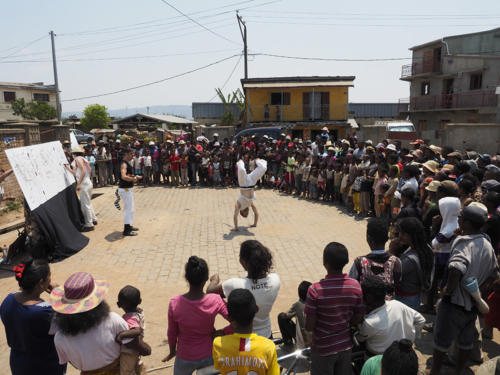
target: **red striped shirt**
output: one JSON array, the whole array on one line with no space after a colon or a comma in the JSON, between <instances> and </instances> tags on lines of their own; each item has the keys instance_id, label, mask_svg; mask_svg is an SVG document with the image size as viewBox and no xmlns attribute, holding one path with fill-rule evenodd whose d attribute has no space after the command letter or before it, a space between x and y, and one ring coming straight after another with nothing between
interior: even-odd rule
<instances>
[{"instance_id":1,"label":"red striped shirt","mask_svg":"<svg viewBox=\"0 0 500 375\"><path fill-rule=\"evenodd\" d=\"M317 350L320 355L325 356L332 355L352 348L352 340L350 330L350 320L355 313L364 313L364 307L361 287L358 281L350 278L344 273L343 275L328 275L319 282L312 284L308 291L305 309L305 314L316 317L316 324L313 333L313 337L312 346Z\"/></svg>"}]
</instances>

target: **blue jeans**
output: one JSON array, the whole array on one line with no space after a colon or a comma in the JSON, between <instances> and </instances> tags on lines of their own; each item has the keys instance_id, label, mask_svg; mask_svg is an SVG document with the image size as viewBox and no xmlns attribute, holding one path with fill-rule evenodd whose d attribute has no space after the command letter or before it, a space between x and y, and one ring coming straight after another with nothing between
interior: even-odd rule
<instances>
[{"instance_id":1,"label":"blue jeans","mask_svg":"<svg viewBox=\"0 0 500 375\"><path fill-rule=\"evenodd\" d=\"M213 358L211 357L196 361L190 361L184 360L178 357L176 357L174 364L174 375L191 375L195 370L209 366L213 366Z\"/></svg>"},{"instance_id":2,"label":"blue jeans","mask_svg":"<svg viewBox=\"0 0 500 375\"><path fill-rule=\"evenodd\" d=\"M416 310L420 307L421 297L420 299L420 294L418 294L414 296L405 296L395 295L395 299L400 302L406 305L415 310Z\"/></svg>"},{"instance_id":3,"label":"blue jeans","mask_svg":"<svg viewBox=\"0 0 500 375\"><path fill-rule=\"evenodd\" d=\"M191 185L195 185L197 182L197 175L196 177L198 170L198 164L196 163L192 163L190 164L191 166Z\"/></svg>"}]
</instances>

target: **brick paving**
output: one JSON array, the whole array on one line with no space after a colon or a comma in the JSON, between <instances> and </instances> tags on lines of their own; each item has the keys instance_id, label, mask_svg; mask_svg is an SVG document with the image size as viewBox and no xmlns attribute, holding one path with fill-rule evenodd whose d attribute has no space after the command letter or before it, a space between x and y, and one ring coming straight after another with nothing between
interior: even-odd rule
<instances>
[{"instance_id":1,"label":"brick paving","mask_svg":"<svg viewBox=\"0 0 500 375\"><path fill-rule=\"evenodd\" d=\"M116 305L116 299L119 289L128 283L141 289L147 325L144 339L152 346L153 354L144 360L149 369L164 366L161 360L169 352L166 338L168 302L173 295L183 293L188 289L183 276L183 266L191 254L206 258L210 268L210 274L219 273L221 280L245 274L238 260L239 246L245 239L257 239L270 248L274 257L274 269L280 276L282 284L279 296L272 312L273 330L278 330L276 318L279 312L287 309L297 298L297 285L303 280L316 281L323 277L325 273L322 263L322 250L327 243L333 241L344 243L349 250L350 260L369 251L365 240L366 220L359 220L331 205L299 199L268 190L258 190L256 203L260 213L258 228L248 228L254 218L251 213L247 219L240 218L240 225L246 228L238 233L230 232L234 204L238 194L238 189L212 189L202 188L176 189L160 186L134 189L136 213L134 225L140 228L138 237L121 237L122 223L122 212L114 209L114 188L95 189L94 194L102 194L92 200L100 223L94 232L87 233L90 239L89 245L77 254L59 263L51 265L53 280L62 284L69 275L78 271L90 272L97 278L105 278L111 282L111 288L107 300L112 310L122 314ZM0 273L0 300L9 292L17 290L17 284L12 276L4 271ZM5 334L0 334L0 368L8 368L8 350L5 340ZM11 243L16 234L11 232L0 237L0 243ZM171 374L171 369L152 372L160 374ZM224 326L224 322L217 320L218 327ZM72 367L67 374L77 374ZM424 367L426 355L421 358ZM425 354L431 354L427 348Z\"/></svg>"}]
</instances>

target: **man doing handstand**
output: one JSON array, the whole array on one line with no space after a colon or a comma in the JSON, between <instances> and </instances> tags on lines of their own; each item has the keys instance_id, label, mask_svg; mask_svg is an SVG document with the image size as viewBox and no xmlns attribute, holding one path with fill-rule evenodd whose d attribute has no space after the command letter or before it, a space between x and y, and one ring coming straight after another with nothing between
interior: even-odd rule
<instances>
[{"instance_id":1,"label":"man doing handstand","mask_svg":"<svg viewBox=\"0 0 500 375\"><path fill-rule=\"evenodd\" d=\"M234 218L234 227L231 231L238 231L238 213L243 217L247 217L249 213L249 208L251 207L254 213L254 224L250 227L256 227L258 220L258 212L254 203L255 197L254 189L256 184L262 177L265 173L267 169L267 161L262 159L256 159L255 163L256 167L250 174L247 174L245 167L245 161L248 161L248 154L245 154L237 163L237 169L238 181L240 188L240 194L235 205Z\"/></svg>"}]
</instances>

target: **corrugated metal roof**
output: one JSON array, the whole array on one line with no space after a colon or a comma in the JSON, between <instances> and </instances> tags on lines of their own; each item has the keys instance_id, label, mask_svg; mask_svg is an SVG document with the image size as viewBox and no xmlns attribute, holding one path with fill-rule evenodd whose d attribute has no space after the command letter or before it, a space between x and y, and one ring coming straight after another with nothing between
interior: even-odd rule
<instances>
[{"instance_id":1,"label":"corrugated metal roof","mask_svg":"<svg viewBox=\"0 0 500 375\"><path fill-rule=\"evenodd\" d=\"M197 102L199 103L192 103L192 114L193 118L203 118L218 119L222 117L226 111L226 106L222 103L208 103L210 102L203 103ZM231 112L236 116L234 117L239 117L241 113L240 107L236 104L231 104L230 107Z\"/></svg>"},{"instance_id":2,"label":"corrugated metal roof","mask_svg":"<svg viewBox=\"0 0 500 375\"><path fill-rule=\"evenodd\" d=\"M399 114L399 103L349 103L348 107L348 111L353 118L372 117L397 117Z\"/></svg>"},{"instance_id":3,"label":"corrugated metal roof","mask_svg":"<svg viewBox=\"0 0 500 375\"><path fill-rule=\"evenodd\" d=\"M355 81L355 76L295 76L293 77L275 77L257 78L253 78L241 79L241 84L252 83L300 83L307 82L311 83L320 82L351 81Z\"/></svg>"},{"instance_id":4,"label":"corrugated metal roof","mask_svg":"<svg viewBox=\"0 0 500 375\"><path fill-rule=\"evenodd\" d=\"M27 89L38 90L51 91L55 91L55 86L53 85L43 85L43 82L37 83L27 83L7 82L0 82L0 87L5 88L12 88Z\"/></svg>"},{"instance_id":5,"label":"corrugated metal roof","mask_svg":"<svg viewBox=\"0 0 500 375\"><path fill-rule=\"evenodd\" d=\"M196 124L197 122L180 117L175 116L171 115L154 115L150 114L136 113L136 114L123 118L114 122L119 123L123 123L130 122L131 119L138 116L146 120L148 119L153 120L160 122L170 123L177 124Z\"/></svg>"}]
</instances>

